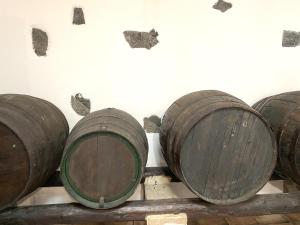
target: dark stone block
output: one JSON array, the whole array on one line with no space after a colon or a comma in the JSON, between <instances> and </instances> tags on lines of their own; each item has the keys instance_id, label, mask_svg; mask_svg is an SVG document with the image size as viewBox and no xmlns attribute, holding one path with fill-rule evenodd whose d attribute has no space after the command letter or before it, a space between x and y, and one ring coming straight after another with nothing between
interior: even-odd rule
<instances>
[{"instance_id":1,"label":"dark stone block","mask_svg":"<svg viewBox=\"0 0 300 225\"><path fill-rule=\"evenodd\" d=\"M128 42L131 48L143 48L150 49L154 46L160 42L157 40L158 32L156 32L153 28L150 32L146 32L130 31L124 31L123 33L127 42Z\"/></svg>"},{"instance_id":2,"label":"dark stone block","mask_svg":"<svg viewBox=\"0 0 300 225\"><path fill-rule=\"evenodd\" d=\"M218 2L213 5L213 8L217 10L219 10L224 13L226 11L231 8L232 8L232 3L223 1L224 0L219 0Z\"/></svg>"},{"instance_id":3,"label":"dark stone block","mask_svg":"<svg viewBox=\"0 0 300 225\"><path fill-rule=\"evenodd\" d=\"M282 43L282 47L295 47L299 45L300 41L300 32L290 31L284 30L283 32Z\"/></svg>"},{"instance_id":4,"label":"dark stone block","mask_svg":"<svg viewBox=\"0 0 300 225\"><path fill-rule=\"evenodd\" d=\"M84 98L80 93L78 93L74 96L71 96L71 105L74 111L78 114L82 116L84 116L90 113L91 104L89 99Z\"/></svg>"},{"instance_id":5,"label":"dark stone block","mask_svg":"<svg viewBox=\"0 0 300 225\"><path fill-rule=\"evenodd\" d=\"M73 24L78 25L80 25L85 24L85 20L84 15L82 8L74 8L73 17Z\"/></svg>"},{"instance_id":6,"label":"dark stone block","mask_svg":"<svg viewBox=\"0 0 300 225\"><path fill-rule=\"evenodd\" d=\"M33 28L32 31L32 38L33 48L35 52L38 56L46 56L46 52L48 47L48 38L47 33L39 29L35 28Z\"/></svg>"},{"instance_id":7,"label":"dark stone block","mask_svg":"<svg viewBox=\"0 0 300 225\"><path fill-rule=\"evenodd\" d=\"M161 122L161 118L157 117L159 116L153 115L148 118L144 118L144 129L145 129L147 133L159 133L160 131Z\"/></svg>"}]
</instances>

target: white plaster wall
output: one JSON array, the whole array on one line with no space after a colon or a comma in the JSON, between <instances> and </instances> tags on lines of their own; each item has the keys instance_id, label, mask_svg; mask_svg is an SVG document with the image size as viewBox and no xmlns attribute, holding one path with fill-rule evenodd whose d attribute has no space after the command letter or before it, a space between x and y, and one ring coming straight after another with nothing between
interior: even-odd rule
<instances>
[{"instance_id":1,"label":"white plaster wall","mask_svg":"<svg viewBox=\"0 0 300 225\"><path fill-rule=\"evenodd\" d=\"M251 104L264 97L272 94L300 89L300 48L281 48L282 33L284 29L300 31L300 0L231 0L233 8L224 13L211 8L217 0L97 0L50 0L0 0L0 93L24 93L46 99L57 105L65 114L71 127L81 118L70 108L70 96L78 92L91 99L93 111L107 107L114 107L130 112L141 124L143 117L153 114L162 115L169 105L180 96L193 91L207 89L218 89L232 94ZM135 30L148 31L153 28L159 32L159 44L150 50L142 49L131 49L121 33L125 30ZM46 57L37 57L32 49L31 32L33 26L47 31L49 39L49 49ZM85 15L86 25L78 26L72 25L72 11L75 6L83 7ZM149 135L151 150L158 149L157 136ZM149 164L153 165L157 162L156 155L151 155Z\"/></svg>"}]
</instances>

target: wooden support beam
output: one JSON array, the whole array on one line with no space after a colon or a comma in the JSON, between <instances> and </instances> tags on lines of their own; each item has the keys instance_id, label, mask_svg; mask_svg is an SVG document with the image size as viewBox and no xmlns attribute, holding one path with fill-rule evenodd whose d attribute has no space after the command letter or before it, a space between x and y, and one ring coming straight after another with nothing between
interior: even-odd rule
<instances>
[{"instance_id":1,"label":"wooden support beam","mask_svg":"<svg viewBox=\"0 0 300 225\"><path fill-rule=\"evenodd\" d=\"M147 215L186 213L189 218L206 217L250 216L259 215L278 214L293 213L300 212L300 193L280 194L258 195L247 201L233 205L223 206L210 204L197 199L178 199L158 200L136 201L128 202L121 206L116 208L105 210L96 210L90 209L75 203L69 204L50 205L23 207L7 210L0 214L0 224L4 224L5 222L20 221L32 224L39 222L39 224L55 224L78 223L114 221L144 220Z\"/></svg>"}]
</instances>

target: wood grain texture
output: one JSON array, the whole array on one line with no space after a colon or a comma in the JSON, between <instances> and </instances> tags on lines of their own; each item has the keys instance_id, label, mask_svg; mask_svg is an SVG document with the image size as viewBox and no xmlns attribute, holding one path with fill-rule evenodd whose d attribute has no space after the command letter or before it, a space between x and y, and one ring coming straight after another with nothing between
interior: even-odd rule
<instances>
[{"instance_id":1,"label":"wood grain texture","mask_svg":"<svg viewBox=\"0 0 300 225\"><path fill-rule=\"evenodd\" d=\"M81 190L83 194L96 201L97 201L102 197L108 201L110 199L127 190L129 185L135 176L135 167L136 167L133 156L130 153L125 145L115 137L98 135L85 140L81 142L74 153L70 157L70 161L69 168L70 176L79 190Z\"/></svg>"},{"instance_id":2,"label":"wood grain texture","mask_svg":"<svg viewBox=\"0 0 300 225\"><path fill-rule=\"evenodd\" d=\"M180 181L172 172L168 167L146 167L145 170L144 175L141 181L141 183L144 183L146 177L153 176L158 176L160 175L167 176L171 177L171 181L174 182L180 182ZM63 186L60 176L60 172L58 171L56 171L47 181L43 186L44 187L56 187ZM270 180L282 180L282 178L274 174L273 174Z\"/></svg>"},{"instance_id":3,"label":"wood grain texture","mask_svg":"<svg viewBox=\"0 0 300 225\"><path fill-rule=\"evenodd\" d=\"M73 129L68 139L61 166L61 170L62 180L68 192L78 201L86 206L93 208L111 208L123 203L133 194L135 189L140 182L143 175L147 159L148 147L147 139L144 130L136 120L128 114L120 110L110 108L98 111L90 114L78 122Z\"/></svg>"},{"instance_id":4,"label":"wood grain texture","mask_svg":"<svg viewBox=\"0 0 300 225\"><path fill-rule=\"evenodd\" d=\"M268 130L265 125L256 115L243 110L231 109L226 109L209 115L200 122L191 130L184 143L181 150L181 167L183 175L189 186L193 188L199 196L205 200L217 203L233 203L237 201L245 200L254 195L269 179L273 169L275 156L272 150L272 138ZM208 136L205 131L209 128Z\"/></svg>"},{"instance_id":5,"label":"wood grain texture","mask_svg":"<svg viewBox=\"0 0 300 225\"><path fill-rule=\"evenodd\" d=\"M277 152L275 140L271 131L267 123L263 120L261 115L252 109L242 101L232 96L222 92L216 91L200 91L185 96L176 101L167 111L163 117L160 138L163 149L163 154L170 168L193 192L204 200L218 204L231 204L246 200L253 196L267 182L271 175L275 165Z\"/></svg>"},{"instance_id":6,"label":"wood grain texture","mask_svg":"<svg viewBox=\"0 0 300 225\"><path fill-rule=\"evenodd\" d=\"M300 129L300 94L299 90L294 92L289 92L271 96L261 100L257 103L253 105L253 108L259 111L270 124L276 138L278 146L278 161L277 165L276 170L279 175L281 174L286 177L290 177L292 179L297 183L300 184L300 137L299 133Z\"/></svg>"},{"instance_id":7,"label":"wood grain texture","mask_svg":"<svg viewBox=\"0 0 300 225\"><path fill-rule=\"evenodd\" d=\"M203 218L199 217L201 218L193 219L188 218L188 225L228 225L228 224L225 219L226 218L211 217L213 218Z\"/></svg>"},{"instance_id":8,"label":"wood grain texture","mask_svg":"<svg viewBox=\"0 0 300 225\"><path fill-rule=\"evenodd\" d=\"M289 221L287 217L283 215L277 214L272 214L274 215L269 215L259 216L255 217L256 221L260 224L275 224L288 223Z\"/></svg>"},{"instance_id":9,"label":"wood grain texture","mask_svg":"<svg viewBox=\"0 0 300 225\"><path fill-rule=\"evenodd\" d=\"M15 154L10 154L10 159L11 165L7 165L7 159L0 157L0 164L6 168L0 168L0 174L4 175L11 180L10 176L15 176L14 179L20 181L13 184L11 182L11 191L16 189L21 190L9 204L5 199L2 203L3 198L0 199L0 209L10 206L15 204L17 200L39 187L54 173L58 166L61 158L65 142L68 136L69 128L66 119L60 110L52 104L44 100L29 96L12 94L0 95L0 124L2 124L2 130L0 133L0 148L3 156L11 151L11 147L16 150ZM0 182L0 190L10 183ZM3 125L9 128L13 133L8 132L3 130ZM16 173L17 166L23 166L24 171L19 170ZM6 192L0 194L6 194L9 196L9 188ZM20 156L20 151L27 152ZM21 180L26 179L26 184ZM19 177L25 175L25 177ZM0 179L6 179L2 177ZM17 163L20 165L15 165Z\"/></svg>"},{"instance_id":10,"label":"wood grain texture","mask_svg":"<svg viewBox=\"0 0 300 225\"><path fill-rule=\"evenodd\" d=\"M259 224L254 216L251 216L247 217L228 217L224 219L227 221L228 225L254 225Z\"/></svg>"},{"instance_id":11,"label":"wood grain texture","mask_svg":"<svg viewBox=\"0 0 300 225\"><path fill-rule=\"evenodd\" d=\"M8 221L16 220L23 221L29 224L33 224L37 221L41 224L51 224L86 223L110 221L121 221L144 220L146 215L164 214L173 213L187 213L189 219L196 218L243 216L251 216L277 214L295 213L300 211L300 193L294 193L290 194L280 194L258 195L247 201L232 205L216 205L204 202L198 199L178 199L147 201L141 201L127 202L121 207L105 210L97 210L87 208L78 204L68 204L41 206L14 208L0 213L0 224L4 223Z\"/></svg>"},{"instance_id":12,"label":"wood grain texture","mask_svg":"<svg viewBox=\"0 0 300 225\"><path fill-rule=\"evenodd\" d=\"M3 124L0 123L0 186L0 206L8 205L15 200L24 189L26 185L29 174L29 163L28 158L25 147L20 139L16 135L13 131Z\"/></svg>"}]
</instances>

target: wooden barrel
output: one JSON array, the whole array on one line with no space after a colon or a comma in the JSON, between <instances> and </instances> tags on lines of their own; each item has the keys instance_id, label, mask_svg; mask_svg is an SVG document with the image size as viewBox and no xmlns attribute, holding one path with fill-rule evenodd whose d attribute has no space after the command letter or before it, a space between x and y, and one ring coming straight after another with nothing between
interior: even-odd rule
<instances>
[{"instance_id":1,"label":"wooden barrel","mask_svg":"<svg viewBox=\"0 0 300 225\"><path fill-rule=\"evenodd\" d=\"M253 108L260 112L264 117L270 124L273 131L275 135L278 147L278 162L276 168L276 173L290 178L297 183L300 184L300 91L293 92L289 92L281 94L268 97L261 100L253 105Z\"/></svg>"},{"instance_id":2,"label":"wooden barrel","mask_svg":"<svg viewBox=\"0 0 300 225\"><path fill-rule=\"evenodd\" d=\"M61 164L61 174L62 180L66 189L77 201L86 206L97 209L114 207L123 203L133 194L142 177L147 160L148 148L148 144L145 132L139 123L130 115L120 110L110 108L94 112L88 115L79 121L72 130L67 142Z\"/></svg>"},{"instance_id":3,"label":"wooden barrel","mask_svg":"<svg viewBox=\"0 0 300 225\"><path fill-rule=\"evenodd\" d=\"M218 204L230 204L239 202L247 199L254 195L258 190L262 188L269 179L275 166L276 158L276 143L269 126L259 113L237 98L223 92L213 91L202 91L196 92L183 96L172 104L163 117L160 136L160 140L163 150L163 154L169 166L175 175L181 180L197 195L206 201Z\"/></svg>"},{"instance_id":4,"label":"wooden barrel","mask_svg":"<svg viewBox=\"0 0 300 225\"><path fill-rule=\"evenodd\" d=\"M19 199L37 188L45 182L49 176L53 174L59 165L69 130L68 124L64 116L60 110L52 104L44 100L29 96L12 94L0 95L0 209L14 205Z\"/></svg>"}]
</instances>

